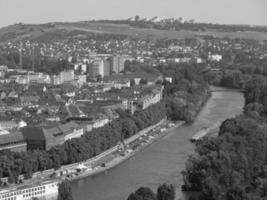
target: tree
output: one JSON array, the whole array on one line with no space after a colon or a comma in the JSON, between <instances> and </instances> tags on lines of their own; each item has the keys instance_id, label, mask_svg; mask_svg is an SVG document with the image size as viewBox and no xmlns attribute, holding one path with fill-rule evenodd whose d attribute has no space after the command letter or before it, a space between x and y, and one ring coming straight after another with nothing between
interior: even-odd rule
<instances>
[{"instance_id":1,"label":"tree","mask_svg":"<svg viewBox=\"0 0 267 200\"><path fill-rule=\"evenodd\" d=\"M58 187L58 200L73 200L71 188L70 182L68 181L64 181L60 183Z\"/></svg>"},{"instance_id":2,"label":"tree","mask_svg":"<svg viewBox=\"0 0 267 200\"><path fill-rule=\"evenodd\" d=\"M163 83L163 81L161 80L157 80L156 83L158 85L162 85Z\"/></svg>"},{"instance_id":3,"label":"tree","mask_svg":"<svg viewBox=\"0 0 267 200\"><path fill-rule=\"evenodd\" d=\"M159 185L157 192L157 200L174 200L175 198L175 190L173 186L174 185L170 185L164 184L160 186Z\"/></svg>"},{"instance_id":4,"label":"tree","mask_svg":"<svg viewBox=\"0 0 267 200\"><path fill-rule=\"evenodd\" d=\"M148 81L147 80L142 78L139 83L139 84L146 85L147 85Z\"/></svg>"},{"instance_id":5,"label":"tree","mask_svg":"<svg viewBox=\"0 0 267 200\"><path fill-rule=\"evenodd\" d=\"M136 15L134 19L135 21L139 21L140 20L140 16Z\"/></svg>"},{"instance_id":6,"label":"tree","mask_svg":"<svg viewBox=\"0 0 267 200\"><path fill-rule=\"evenodd\" d=\"M131 193L127 199L128 200L143 200L143 199L140 195L133 193Z\"/></svg>"},{"instance_id":7,"label":"tree","mask_svg":"<svg viewBox=\"0 0 267 200\"><path fill-rule=\"evenodd\" d=\"M101 82L103 79L102 75L97 75L96 78L97 82Z\"/></svg>"},{"instance_id":8,"label":"tree","mask_svg":"<svg viewBox=\"0 0 267 200\"><path fill-rule=\"evenodd\" d=\"M150 188L146 187L140 187L139 189L135 191L135 193L130 194L128 198L126 199L129 200L155 200L157 199L155 194L154 193Z\"/></svg>"}]
</instances>

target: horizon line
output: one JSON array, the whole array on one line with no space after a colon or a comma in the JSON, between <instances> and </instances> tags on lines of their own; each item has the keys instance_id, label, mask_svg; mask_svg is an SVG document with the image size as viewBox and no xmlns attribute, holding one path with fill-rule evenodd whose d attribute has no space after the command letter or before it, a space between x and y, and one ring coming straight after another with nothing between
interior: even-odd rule
<instances>
[{"instance_id":1,"label":"horizon line","mask_svg":"<svg viewBox=\"0 0 267 200\"><path fill-rule=\"evenodd\" d=\"M139 16L141 20L146 19L151 19L155 17L158 17L163 20L166 19L178 19L183 17L174 18L176 17L167 17L163 18L158 16L150 17L141 17L140 15L136 15L132 17L122 18L99 18L75 20L59 21L50 21L37 23L33 22L17 22L11 23L7 25L0 25L0 29L14 25L20 24L29 25L39 25L55 23L75 23L80 22L105 21L118 21L125 20L125 21L136 16ZM217 25L236 26L242 26L259 27L267 27L267 24L249 24L241 23L237 24L228 23L210 22L203 22L197 21L196 20L192 18L190 19L185 19L185 21L194 20L196 21L193 24L212 24Z\"/></svg>"}]
</instances>

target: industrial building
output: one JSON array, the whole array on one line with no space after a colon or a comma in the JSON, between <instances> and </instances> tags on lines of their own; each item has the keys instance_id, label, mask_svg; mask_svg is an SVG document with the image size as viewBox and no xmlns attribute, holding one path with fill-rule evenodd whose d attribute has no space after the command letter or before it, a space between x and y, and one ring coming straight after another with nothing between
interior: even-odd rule
<instances>
[{"instance_id":1,"label":"industrial building","mask_svg":"<svg viewBox=\"0 0 267 200\"><path fill-rule=\"evenodd\" d=\"M0 137L0 150L8 149L9 150L18 152L22 151L26 151L27 149L27 145L25 140L21 132L6 132L5 134L1 134Z\"/></svg>"},{"instance_id":2,"label":"industrial building","mask_svg":"<svg viewBox=\"0 0 267 200\"><path fill-rule=\"evenodd\" d=\"M55 126L50 128L44 128L29 126L22 128L22 132L27 143L27 150L41 149L42 150L48 150L57 145L63 144L66 141L70 139L75 138L81 137L84 133L84 129L74 122L68 122L68 123L60 125Z\"/></svg>"}]
</instances>

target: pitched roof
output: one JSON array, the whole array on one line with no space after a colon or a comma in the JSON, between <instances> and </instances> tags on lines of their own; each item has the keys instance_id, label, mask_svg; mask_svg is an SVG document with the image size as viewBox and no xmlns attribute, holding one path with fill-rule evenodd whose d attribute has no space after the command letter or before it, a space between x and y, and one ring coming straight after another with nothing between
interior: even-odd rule
<instances>
[{"instance_id":1,"label":"pitched roof","mask_svg":"<svg viewBox=\"0 0 267 200\"><path fill-rule=\"evenodd\" d=\"M46 138L48 138L60 136L64 136L68 134L73 132L74 129L78 129L79 127L80 126L76 123L72 121L70 122L69 122L65 124L60 125L52 127L53 128L45 129L43 130Z\"/></svg>"},{"instance_id":2,"label":"pitched roof","mask_svg":"<svg viewBox=\"0 0 267 200\"><path fill-rule=\"evenodd\" d=\"M15 132L8 134L0 135L0 145L9 144L7 143L20 142L25 141L25 140L22 133L20 132Z\"/></svg>"}]
</instances>

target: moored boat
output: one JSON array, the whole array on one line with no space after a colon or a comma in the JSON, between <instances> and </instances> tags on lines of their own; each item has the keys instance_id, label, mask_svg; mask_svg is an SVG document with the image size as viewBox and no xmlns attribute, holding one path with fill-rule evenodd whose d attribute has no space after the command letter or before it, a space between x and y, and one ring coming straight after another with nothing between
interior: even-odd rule
<instances>
[{"instance_id":1,"label":"moored boat","mask_svg":"<svg viewBox=\"0 0 267 200\"><path fill-rule=\"evenodd\" d=\"M190 140L191 142L195 142L200 140L208 134L211 129L210 127L204 127L194 135Z\"/></svg>"}]
</instances>

